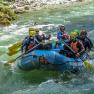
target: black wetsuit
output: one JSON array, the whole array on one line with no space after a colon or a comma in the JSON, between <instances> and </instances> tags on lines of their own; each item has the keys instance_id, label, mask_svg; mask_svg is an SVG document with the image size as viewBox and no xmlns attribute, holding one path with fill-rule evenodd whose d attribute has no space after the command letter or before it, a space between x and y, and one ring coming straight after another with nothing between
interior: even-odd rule
<instances>
[{"instance_id":1,"label":"black wetsuit","mask_svg":"<svg viewBox=\"0 0 94 94\"><path fill-rule=\"evenodd\" d=\"M84 46L85 50L91 50L92 46L93 48L93 43L92 42L88 37L82 38L80 37L77 39L81 40Z\"/></svg>"}]
</instances>

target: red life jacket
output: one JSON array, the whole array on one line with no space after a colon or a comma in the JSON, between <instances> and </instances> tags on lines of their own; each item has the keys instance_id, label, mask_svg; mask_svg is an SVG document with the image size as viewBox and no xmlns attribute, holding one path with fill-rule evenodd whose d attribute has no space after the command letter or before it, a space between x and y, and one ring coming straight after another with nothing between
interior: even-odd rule
<instances>
[{"instance_id":1,"label":"red life jacket","mask_svg":"<svg viewBox=\"0 0 94 94\"><path fill-rule=\"evenodd\" d=\"M34 38L29 41L27 49L28 49L28 50L33 48L36 44L37 40L38 39Z\"/></svg>"},{"instance_id":2,"label":"red life jacket","mask_svg":"<svg viewBox=\"0 0 94 94\"><path fill-rule=\"evenodd\" d=\"M77 41L75 42L71 42L71 44L70 45L73 50L77 53L79 50L78 46L77 48L78 42Z\"/></svg>"},{"instance_id":3,"label":"red life jacket","mask_svg":"<svg viewBox=\"0 0 94 94\"><path fill-rule=\"evenodd\" d=\"M30 49L34 47L34 44L33 43L28 45L28 49Z\"/></svg>"}]
</instances>

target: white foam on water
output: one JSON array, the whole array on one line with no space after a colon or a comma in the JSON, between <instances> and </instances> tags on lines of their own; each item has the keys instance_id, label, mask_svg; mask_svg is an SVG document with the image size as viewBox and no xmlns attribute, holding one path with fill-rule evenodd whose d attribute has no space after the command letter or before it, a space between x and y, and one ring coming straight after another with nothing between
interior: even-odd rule
<instances>
[{"instance_id":1,"label":"white foam on water","mask_svg":"<svg viewBox=\"0 0 94 94\"><path fill-rule=\"evenodd\" d=\"M8 46L0 46L0 48L8 48Z\"/></svg>"},{"instance_id":2,"label":"white foam on water","mask_svg":"<svg viewBox=\"0 0 94 94\"><path fill-rule=\"evenodd\" d=\"M51 36L50 40L56 40L57 42L57 37L55 36Z\"/></svg>"},{"instance_id":3,"label":"white foam on water","mask_svg":"<svg viewBox=\"0 0 94 94\"><path fill-rule=\"evenodd\" d=\"M0 38L1 41L6 40L7 40L13 37L12 35L2 35Z\"/></svg>"},{"instance_id":4,"label":"white foam on water","mask_svg":"<svg viewBox=\"0 0 94 94\"><path fill-rule=\"evenodd\" d=\"M80 6L82 7L76 7L73 9L71 9L73 10L69 12L71 13L65 14L62 16L67 19L68 18L73 18L81 16L94 15L94 6L93 8L94 5L89 6L88 4L86 7Z\"/></svg>"},{"instance_id":5,"label":"white foam on water","mask_svg":"<svg viewBox=\"0 0 94 94\"><path fill-rule=\"evenodd\" d=\"M94 59L90 60L89 59L89 63L94 67Z\"/></svg>"},{"instance_id":6,"label":"white foam on water","mask_svg":"<svg viewBox=\"0 0 94 94\"><path fill-rule=\"evenodd\" d=\"M91 40L92 40L92 41L94 45L94 30L93 30L89 32L88 35Z\"/></svg>"},{"instance_id":7,"label":"white foam on water","mask_svg":"<svg viewBox=\"0 0 94 94\"><path fill-rule=\"evenodd\" d=\"M9 26L7 26L2 28L3 32L9 32L17 29L18 25L14 24L13 24Z\"/></svg>"},{"instance_id":8,"label":"white foam on water","mask_svg":"<svg viewBox=\"0 0 94 94\"><path fill-rule=\"evenodd\" d=\"M6 64L7 61L4 61L4 60L0 63Z\"/></svg>"},{"instance_id":9,"label":"white foam on water","mask_svg":"<svg viewBox=\"0 0 94 94\"><path fill-rule=\"evenodd\" d=\"M38 25L32 26L35 28L40 28L53 26L55 27L59 24L49 24L45 25Z\"/></svg>"},{"instance_id":10,"label":"white foam on water","mask_svg":"<svg viewBox=\"0 0 94 94\"><path fill-rule=\"evenodd\" d=\"M4 35L3 34L3 32L0 32L0 36Z\"/></svg>"},{"instance_id":11,"label":"white foam on water","mask_svg":"<svg viewBox=\"0 0 94 94\"><path fill-rule=\"evenodd\" d=\"M28 28L24 27L23 28L17 29L13 32L11 32L11 34L18 35L23 35L28 32Z\"/></svg>"},{"instance_id":12,"label":"white foam on water","mask_svg":"<svg viewBox=\"0 0 94 94\"><path fill-rule=\"evenodd\" d=\"M12 24L7 28L12 29L14 29L18 27L18 25L16 24Z\"/></svg>"}]
</instances>

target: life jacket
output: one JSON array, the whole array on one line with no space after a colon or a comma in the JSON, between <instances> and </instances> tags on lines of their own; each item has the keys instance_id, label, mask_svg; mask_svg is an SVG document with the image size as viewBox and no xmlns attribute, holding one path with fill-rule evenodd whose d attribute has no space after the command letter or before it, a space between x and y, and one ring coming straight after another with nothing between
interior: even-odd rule
<instances>
[{"instance_id":1,"label":"life jacket","mask_svg":"<svg viewBox=\"0 0 94 94\"><path fill-rule=\"evenodd\" d=\"M69 39L69 36L65 31L62 35L62 39L66 39L64 40Z\"/></svg>"},{"instance_id":2,"label":"life jacket","mask_svg":"<svg viewBox=\"0 0 94 94\"><path fill-rule=\"evenodd\" d=\"M71 42L70 47L71 45L71 47L76 53L79 52L78 44L77 40L76 42Z\"/></svg>"},{"instance_id":3,"label":"life jacket","mask_svg":"<svg viewBox=\"0 0 94 94\"><path fill-rule=\"evenodd\" d=\"M34 47L38 42L39 41L35 38L31 39L30 38L27 48L28 50Z\"/></svg>"},{"instance_id":4,"label":"life jacket","mask_svg":"<svg viewBox=\"0 0 94 94\"><path fill-rule=\"evenodd\" d=\"M30 49L34 47L34 44L29 44L28 47L28 49Z\"/></svg>"}]
</instances>

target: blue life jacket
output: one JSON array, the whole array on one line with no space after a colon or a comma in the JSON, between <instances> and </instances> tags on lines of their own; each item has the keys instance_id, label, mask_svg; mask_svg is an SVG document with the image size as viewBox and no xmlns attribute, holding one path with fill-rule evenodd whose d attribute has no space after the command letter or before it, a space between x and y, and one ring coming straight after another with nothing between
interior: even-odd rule
<instances>
[{"instance_id":1,"label":"blue life jacket","mask_svg":"<svg viewBox=\"0 0 94 94\"><path fill-rule=\"evenodd\" d=\"M60 30L57 34L57 38L58 40L62 39L62 32Z\"/></svg>"}]
</instances>

